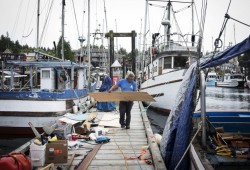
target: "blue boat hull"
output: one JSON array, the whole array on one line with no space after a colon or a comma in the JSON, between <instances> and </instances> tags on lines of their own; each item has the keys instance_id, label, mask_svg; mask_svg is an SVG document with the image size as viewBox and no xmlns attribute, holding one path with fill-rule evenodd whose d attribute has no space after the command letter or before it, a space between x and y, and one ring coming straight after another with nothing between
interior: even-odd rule
<instances>
[{"instance_id":1,"label":"blue boat hull","mask_svg":"<svg viewBox=\"0 0 250 170\"><path fill-rule=\"evenodd\" d=\"M213 125L215 127L223 127L223 128L225 132L234 133L250 133L250 111L208 111L207 113L206 111L207 118ZM193 117L200 117L200 113L195 113L194 112Z\"/></svg>"}]
</instances>

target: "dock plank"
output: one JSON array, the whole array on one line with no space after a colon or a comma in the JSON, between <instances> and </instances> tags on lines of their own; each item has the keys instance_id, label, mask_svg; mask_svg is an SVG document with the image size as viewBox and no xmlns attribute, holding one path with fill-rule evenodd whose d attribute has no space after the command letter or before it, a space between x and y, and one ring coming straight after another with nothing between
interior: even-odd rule
<instances>
[{"instance_id":1,"label":"dock plank","mask_svg":"<svg viewBox=\"0 0 250 170\"><path fill-rule=\"evenodd\" d=\"M110 169L115 170L136 170L140 169L147 170L154 170L154 167L152 166L143 165L139 166L123 166L125 167L117 166L90 166L89 165L88 170L112 170Z\"/></svg>"},{"instance_id":2,"label":"dock plank","mask_svg":"<svg viewBox=\"0 0 250 170\"><path fill-rule=\"evenodd\" d=\"M64 164L55 164L55 168L56 167L63 169L68 169L72 170L82 168L90 170L130 170L136 170L140 169L147 170L160 169L164 170L167 168L162 168L163 166L146 164L146 161L139 160L139 156L142 154L142 150L149 147L150 148L145 150L149 153L154 154L160 151L154 146L154 151L149 151L153 145L152 146L152 134L148 132L150 127L149 122L145 117L145 113L140 110L140 106L138 102L134 102L132 110L130 129L123 129L119 127L104 127L109 129L106 136L110 137L110 141L108 143L102 144L96 150L97 144L93 141L78 141L79 148L72 148L68 150L68 155L74 155L74 158L71 163L71 166L69 167ZM109 113L94 111L96 115L96 122L91 124L96 127L100 121L105 114L113 114ZM159 153L157 153L156 164L164 164L159 157ZM69 163L73 156L68 156L68 161ZM112 113L119 115L119 112L115 111ZM93 154L93 150L95 150L95 154ZM88 166L84 163L87 162ZM115 120L119 122L119 119ZM149 160L153 162L153 159ZM154 139L153 143L155 143ZM153 154L152 158L154 158Z\"/></svg>"}]
</instances>

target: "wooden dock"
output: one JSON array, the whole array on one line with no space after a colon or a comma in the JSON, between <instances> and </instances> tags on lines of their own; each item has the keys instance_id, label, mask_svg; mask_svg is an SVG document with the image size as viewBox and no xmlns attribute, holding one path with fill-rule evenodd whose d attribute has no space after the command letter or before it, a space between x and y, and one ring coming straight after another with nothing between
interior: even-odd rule
<instances>
[{"instance_id":1,"label":"wooden dock","mask_svg":"<svg viewBox=\"0 0 250 170\"><path fill-rule=\"evenodd\" d=\"M127 170L136 170L141 169L145 170L160 169L166 169L156 142L151 129L150 124L147 118L145 111L140 102L134 102L131 114L131 120L130 129L123 129L120 127L110 128L106 136L111 138L110 142L103 144L96 144L95 141L88 141L84 142L76 149L72 149L68 150L68 164L54 164L55 168L67 169L72 170L76 169L80 170L87 169L94 169L108 170L112 169ZM98 112L96 120L100 120L106 112ZM119 115L119 112L113 113ZM150 158L146 155L149 154ZM144 161L143 158L147 158ZM141 155L143 157L138 157ZM119 119L116 120L119 122Z\"/></svg>"}]
</instances>

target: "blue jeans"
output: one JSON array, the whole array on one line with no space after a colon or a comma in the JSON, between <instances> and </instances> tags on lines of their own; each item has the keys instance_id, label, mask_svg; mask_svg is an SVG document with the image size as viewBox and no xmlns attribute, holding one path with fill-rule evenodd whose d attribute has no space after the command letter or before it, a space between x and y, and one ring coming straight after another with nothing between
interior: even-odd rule
<instances>
[{"instance_id":1,"label":"blue jeans","mask_svg":"<svg viewBox=\"0 0 250 170\"><path fill-rule=\"evenodd\" d=\"M127 102L123 101L121 101L119 105L120 119L120 124L122 125L126 125L124 126L130 127L131 113L132 105L133 107L133 102L131 101ZM126 115L126 121L125 118L125 113Z\"/></svg>"}]
</instances>

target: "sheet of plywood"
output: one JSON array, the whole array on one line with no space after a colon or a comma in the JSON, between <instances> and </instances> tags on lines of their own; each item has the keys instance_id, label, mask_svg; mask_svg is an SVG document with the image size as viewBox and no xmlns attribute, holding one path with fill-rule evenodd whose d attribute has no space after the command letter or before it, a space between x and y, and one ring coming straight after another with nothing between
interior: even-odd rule
<instances>
[{"instance_id":1,"label":"sheet of plywood","mask_svg":"<svg viewBox=\"0 0 250 170\"><path fill-rule=\"evenodd\" d=\"M91 112L86 119L82 125L83 129L85 124L88 130L89 128L90 130L91 122L90 121L95 118L97 117L97 112Z\"/></svg>"},{"instance_id":2,"label":"sheet of plywood","mask_svg":"<svg viewBox=\"0 0 250 170\"><path fill-rule=\"evenodd\" d=\"M114 127L120 127L119 121L120 115L119 117L119 113L115 113L109 112L110 113L105 113L102 118L100 122L99 121L99 126L103 126Z\"/></svg>"},{"instance_id":3,"label":"sheet of plywood","mask_svg":"<svg viewBox=\"0 0 250 170\"><path fill-rule=\"evenodd\" d=\"M152 96L151 96L146 92L110 92L112 93L104 92L98 92L94 93L88 94L92 97L97 101L99 102L103 102L120 101L155 101Z\"/></svg>"}]
</instances>

